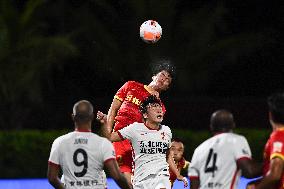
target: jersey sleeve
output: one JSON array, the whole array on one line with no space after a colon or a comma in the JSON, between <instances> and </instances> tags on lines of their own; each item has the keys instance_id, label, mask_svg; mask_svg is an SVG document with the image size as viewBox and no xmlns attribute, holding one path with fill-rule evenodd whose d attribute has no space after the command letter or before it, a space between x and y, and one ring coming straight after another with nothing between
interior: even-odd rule
<instances>
[{"instance_id":1,"label":"jersey sleeve","mask_svg":"<svg viewBox=\"0 0 284 189\"><path fill-rule=\"evenodd\" d=\"M234 147L232 148L234 151L235 159L238 160L244 158L251 158L251 151L248 143L245 137L241 136L239 136L239 139L238 137L236 141L235 140Z\"/></svg>"},{"instance_id":2,"label":"jersey sleeve","mask_svg":"<svg viewBox=\"0 0 284 189\"><path fill-rule=\"evenodd\" d=\"M200 164L198 160L198 155L196 150L195 150L192 157L191 162L188 168L188 177L191 179L198 179L199 177Z\"/></svg>"},{"instance_id":3,"label":"jersey sleeve","mask_svg":"<svg viewBox=\"0 0 284 189\"><path fill-rule=\"evenodd\" d=\"M132 84L134 82L129 81L125 83L117 92L114 97L116 99L122 102L122 100L123 102L126 96L127 96L128 90Z\"/></svg>"},{"instance_id":4,"label":"jersey sleeve","mask_svg":"<svg viewBox=\"0 0 284 189\"><path fill-rule=\"evenodd\" d=\"M48 162L52 164L59 165L60 165L60 148L61 138L57 138L56 141L55 139L52 145L50 154Z\"/></svg>"},{"instance_id":5,"label":"jersey sleeve","mask_svg":"<svg viewBox=\"0 0 284 189\"><path fill-rule=\"evenodd\" d=\"M169 140L169 149L171 147L172 133L170 128L168 127L167 126L168 130L167 128L167 133Z\"/></svg>"},{"instance_id":6,"label":"jersey sleeve","mask_svg":"<svg viewBox=\"0 0 284 189\"><path fill-rule=\"evenodd\" d=\"M274 136L271 141L270 156L270 159L276 158L276 157L281 159L284 160L284 135L281 133L276 133L278 134Z\"/></svg>"},{"instance_id":7,"label":"jersey sleeve","mask_svg":"<svg viewBox=\"0 0 284 189\"><path fill-rule=\"evenodd\" d=\"M115 159L115 153L114 148L111 142L106 139L105 139L102 144L102 151L103 157L102 157L104 162L109 161L107 160Z\"/></svg>"},{"instance_id":8,"label":"jersey sleeve","mask_svg":"<svg viewBox=\"0 0 284 189\"><path fill-rule=\"evenodd\" d=\"M127 139L131 141L132 141L135 136L135 122L134 124L130 124L130 125L125 127L120 130L119 131L119 135L125 139Z\"/></svg>"}]
</instances>

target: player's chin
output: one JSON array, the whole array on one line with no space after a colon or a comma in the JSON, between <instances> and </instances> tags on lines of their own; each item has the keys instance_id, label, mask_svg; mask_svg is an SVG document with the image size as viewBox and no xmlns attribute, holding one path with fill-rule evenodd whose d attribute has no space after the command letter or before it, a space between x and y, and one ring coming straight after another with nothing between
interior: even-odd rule
<instances>
[{"instance_id":1,"label":"player's chin","mask_svg":"<svg viewBox=\"0 0 284 189\"><path fill-rule=\"evenodd\" d=\"M159 124L160 123L163 121L163 117L157 117L156 120Z\"/></svg>"}]
</instances>

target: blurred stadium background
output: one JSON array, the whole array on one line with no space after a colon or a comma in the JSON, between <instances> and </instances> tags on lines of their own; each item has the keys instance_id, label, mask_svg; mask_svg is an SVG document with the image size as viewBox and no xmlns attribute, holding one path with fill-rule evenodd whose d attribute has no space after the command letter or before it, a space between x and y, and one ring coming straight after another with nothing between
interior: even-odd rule
<instances>
[{"instance_id":1,"label":"blurred stadium background","mask_svg":"<svg viewBox=\"0 0 284 189\"><path fill-rule=\"evenodd\" d=\"M170 59L176 67L177 75L171 89L162 96L167 108L165 123L174 128L174 135L186 141L186 156L189 160L194 149L201 141L210 135L208 131L209 116L215 109L226 108L232 111L237 122L238 132L248 137L255 158L261 162L263 146L270 131L270 126L267 118L266 97L273 92L282 91L283 69L283 36L281 32L284 17L282 9L277 3L259 0L244 1L182 0L177 1L167 0L148 1L142 0L131 1L99 0L78 1L74 0L1 0L0 7L0 157L0 179L45 178L47 161L51 143L56 137L73 129L70 117L73 104L80 99L89 99L94 105L96 110L107 111L116 90L127 80L136 80L147 84L150 80L152 66L159 60ZM139 28L141 23L149 19L157 20L163 28L162 38L157 44L149 45L139 39ZM94 123L94 132L98 132L98 124Z\"/></svg>"}]
</instances>

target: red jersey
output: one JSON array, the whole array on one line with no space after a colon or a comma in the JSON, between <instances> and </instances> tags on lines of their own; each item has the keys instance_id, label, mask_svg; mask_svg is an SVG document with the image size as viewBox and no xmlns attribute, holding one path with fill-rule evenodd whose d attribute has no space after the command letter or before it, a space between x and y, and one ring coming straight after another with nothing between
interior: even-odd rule
<instances>
[{"instance_id":1,"label":"red jersey","mask_svg":"<svg viewBox=\"0 0 284 189\"><path fill-rule=\"evenodd\" d=\"M151 95L151 94L147 86L138 82L132 81L128 81L118 90L114 98L122 102L122 104L120 108L117 113L117 115L115 118L115 122L119 122L124 124L115 124L114 129L115 131L119 130L128 125L135 122L143 122L142 118L142 114L140 113L139 108L140 104L149 96ZM163 110L165 113L165 108L163 104L162 103Z\"/></svg>"},{"instance_id":2,"label":"red jersey","mask_svg":"<svg viewBox=\"0 0 284 189\"><path fill-rule=\"evenodd\" d=\"M266 175L269 169L270 164L270 160L276 157L281 159L284 160L284 128L281 128L271 133L270 137L267 142L265 146L264 153L264 160L263 175ZM278 186L277 189L284 189L284 175L282 175L281 181Z\"/></svg>"}]
</instances>

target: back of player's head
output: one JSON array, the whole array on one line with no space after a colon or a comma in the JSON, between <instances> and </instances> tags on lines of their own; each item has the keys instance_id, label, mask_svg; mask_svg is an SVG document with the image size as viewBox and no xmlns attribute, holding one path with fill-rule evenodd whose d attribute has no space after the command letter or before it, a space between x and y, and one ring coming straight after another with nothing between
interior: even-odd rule
<instances>
[{"instance_id":1,"label":"back of player's head","mask_svg":"<svg viewBox=\"0 0 284 189\"><path fill-rule=\"evenodd\" d=\"M222 109L214 112L211 116L210 123L210 127L213 133L214 132L230 132L235 126L234 118L232 113L231 112L227 110Z\"/></svg>"},{"instance_id":2,"label":"back of player's head","mask_svg":"<svg viewBox=\"0 0 284 189\"><path fill-rule=\"evenodd\" d=\"M161 106L161 101L155 96L153 95L151 95L148 97L141 103L140 108L140 112L143 114L147 113L147 109L148 105L153 104L160 104Z\"/></svg>"},{"instance_id":3,"label":"back of player's head","mask_svg":"<svg viewBox=\"0 0 284 189\"><path fill-rule=\"evenodd\" d=\"M272 121L276 123L284 124L284 93L275 93L268 97L268 101L267 99L268 104L268 108L271 116Z\"/></svg>"},{"instance_id":4,"label":"back of player's head","mask_svg":"<svg viewBox=\"0 0 284 189\"><path fill-rule=\"evenodd\" d=\"M89 101L85 100L79 100L73 107L73 117L75 122L78 123L87 123L93 119L93 107L91 103Z\"/></svg>"},{"instance_id":5,"label":"back of player's head","mask_svg":"<svg viewBox=\"0 0 284 189\"><path fill-rule=\"evenodd\" d=\"M164 71L168 72L170 75L172 79L174 79L176 74L175 67L175 66L171 64L171 61L166 59L166 60L164 59L162 60L161 60L156 64L154 65L153 70L153 75L157 75L159 72Z\"/></svg>"}]
</instances>

